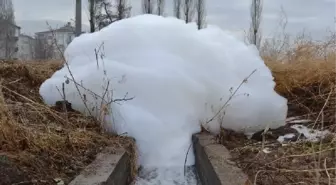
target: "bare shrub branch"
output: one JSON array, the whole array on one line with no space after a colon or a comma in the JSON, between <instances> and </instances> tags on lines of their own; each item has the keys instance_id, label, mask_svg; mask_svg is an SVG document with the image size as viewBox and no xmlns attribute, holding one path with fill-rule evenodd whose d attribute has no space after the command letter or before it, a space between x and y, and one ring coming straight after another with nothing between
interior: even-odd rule
<instances>
[{"instance_id":1,"label":"bare shrub branch","mask_svg":"<svg viewBox=\"0 0 336 185\"><path fill-rule=\"evenodd\" d=\"M108 79L106 70L104 69L103 68L104 75L103 82L105 82L106 83L102 85L103 91L102 95L99 95L91 90L85 87L81 84L77 82L70 68L70 66L68 62L65 58L62 50L59 48L57 43L55 39L55 34L51 28L50 26L49 26L52 33L54 37L54 43L58 50L60 52L65 65L70 75L70 77L65 76L66 80L67 83L72 82L74 85L88 113L91 117L95 117L91 112L95 110L97 115L96 119L100 124L103 129L105 122L105 116L109 114L110 105L113 103L117 103L125 101L129 101L134 99L134 97L129 98L128 96L127 98L128 93L122 98L118 98L114 99L113 96L113 91L110 87L110 79ZM96 105L93 110L90 109L87 100L87 94L82 94L80 90L80 88L91 94L92 97L98 101L98 99L101 100L100 105ZM97 67L99 70L99 60L103 60L101 61L104 62L104 45L103 43L98 47L99 48L94 50L96 58ZM64 101L66 101L65 98L65 91L63 86L62 89L64 95L62 96ZM64 85L64 83L61 84Z\"/></svg>"},{"instance_id":2,"label":"bare shrub branch","mask_svg":"<svg viewBox=\"0 0 336 185\"><path fill-rule=\"evenodd\" d=\"M206 121L206 124L210 123L212 121L219 116L222 112L228 105L229 103L237 93L239 89L240 89L243 84L247 83L248 79L258 70L256 69L252 71L238 86L233 92L227 100L219 110L217 111L213 117Z\"/></svg>"},{"instance_id":3,"label":"bare shrub branch","mask_svg":"<svg viewBox=\"0 0 336 185\"><path fill-rule=\"evenodd\" d=\"M286 13L283 7L281 5L281 10L280 10L277 30L280 30L280 32L275 31L276 34L271 36L271 38L266 38L263 44L259 49L262 56L276 60L283 60L288 54L288 48L290 48L290 38L288 33L286 33L286 29L288 21L288 18Z\"/></svg>"}]
</instances>

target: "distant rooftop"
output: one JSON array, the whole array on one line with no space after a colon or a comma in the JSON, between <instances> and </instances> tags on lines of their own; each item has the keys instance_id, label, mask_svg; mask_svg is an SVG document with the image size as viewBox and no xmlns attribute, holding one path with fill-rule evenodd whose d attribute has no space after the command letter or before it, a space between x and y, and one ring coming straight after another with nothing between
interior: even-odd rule
<instances>
[{"instance_id":1,"label":"distant rooftop","mask_svg":"<svg viewBox=\"0 0 336 185\"><path fill-rule=\"evenodd\" d=\"M64 26L57 29L48 30L48 31L37 32L36 34L40 34L52 32L75 32L75 28L72 26L70 22L68 22L68 23L64 25Z\"/></svg>"},{"instance_id":2,"label":"distant rooftop","mask_svg":"<svg viewBox=\"0 0 336 185\"><path fill-rule=\"evenodd\" d=\"M29 35L25 34L20 34L20 37L26 37L30 39L35 39Z\"/></svg>"}]
</instances>

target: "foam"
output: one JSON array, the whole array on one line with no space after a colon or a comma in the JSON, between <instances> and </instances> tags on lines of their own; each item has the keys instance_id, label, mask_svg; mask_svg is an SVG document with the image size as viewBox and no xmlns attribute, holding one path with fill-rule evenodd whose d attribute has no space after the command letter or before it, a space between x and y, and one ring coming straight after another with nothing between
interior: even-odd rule
<instances>
[{"instance_id":1,"label":"foam","mask_svg":"<svg viewBox=\"0 0 336 185\"><path fill-rule=\"evenodd\" d=\"M77 82L99 95L103 95L107 79L110 80L110 87L113 91L113 98L122 98L127 94L135 99L128 101L120 102L109 107L111 113L105 117L106 127L120 134L125 132L136 139L140 154L139 164L146 167L157 167L184 166L186 153L191 143L191 135L200 131L200 123L205 122L211 118L231 95L232 89L236 89L239 85L254 69L258 70L241 87L235 96L226 108L221 120L215 119L204 126L213 133L219 133L220 125L225 128L249 134L262 130L266 127L275 128L284 125L287 112L287 100L279 95L274 90L275 84L271 73L253 47L247 46L241 41L216 26L209 26L205 29L199 31L194 23L186 24L182 21L171 17L165 18L154 15L141 15L116 22L98 32L84 34L73 40L66 50L65 55L71 70ZM41 85L40 93L46 103L52 105L62 98L56 87L61 88L61 84L65 81L64 75L70 77L67 67L63 67ZM64 86L67 99L75 109L85 113L86 109L72 81ZM86 99L90 110L97 105L98 99L80 87L82 94L86 94ZM187 165L194 164L193 152L189 152ZM100 116L96 111L92 111L93 116Z\"/></svg>"}]
</instances>

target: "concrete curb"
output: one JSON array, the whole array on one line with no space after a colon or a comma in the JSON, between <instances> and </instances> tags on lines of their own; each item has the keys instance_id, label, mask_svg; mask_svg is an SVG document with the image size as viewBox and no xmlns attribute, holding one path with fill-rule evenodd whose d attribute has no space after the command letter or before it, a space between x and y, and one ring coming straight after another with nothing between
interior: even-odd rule
<instances>
[{"instance_id":1,"label":"concrete curb","mask_svg":"<svg viewBox=\"0 0 336 185\"><path fill-rule=\"evenodd\" d=\"M215 137L209 134L205 134L196 134L192 137L194 149L195 157L195 164L199 177L201 181L202 185L240 185L249 184L248 176L241 171L233 162L229 160L231 157L229 151L222 145L216 143Z\"/></svg>"},{"instance_id":2,"label":"concrete curb","mask_svg":"<svg viewBox=\"0 0 336 185\"><path fill-rule=\"evenodd\" d=\"M131 178L131 157L128 152L123 148L114 149L116 148L107 147L103 152L99 153L94 161L89 165L73 180L68 185L128 185L132 179Z\"/></svg>"}]
</instances>

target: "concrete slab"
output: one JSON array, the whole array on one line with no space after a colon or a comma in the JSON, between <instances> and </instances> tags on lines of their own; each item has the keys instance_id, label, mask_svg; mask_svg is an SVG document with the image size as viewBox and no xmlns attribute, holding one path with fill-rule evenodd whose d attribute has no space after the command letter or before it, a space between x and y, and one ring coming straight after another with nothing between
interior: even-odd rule
<instances>
[{"instance_id":1,"label":"concrete slab","mask_svg":"<svg viewBox=\"0 0 336 185\"><path fill-rule=\"evenodd\" d=\"M203 185L244 185L248 182L248 176L242 172L242 170L236 166L233 162L229 160L231 158L230 153L222 144L216 144L215 137L209 134L193 134L193 140L196 164L196 168L198 172L199 177Z\"/></svg>"},{"instance_id":2,"label":"concrete slab","mask_svg":"<svg viewBox=\"0 0 336 185\"><path fill-rule=\"evenodd\" d=\"M113 148L106 148L103 152L99 153L94 161L89 165L72 181L71 181L69 185L128 185L131 173L130 157L127 153L125 149L121 148L117 149Z\"/></svg>"}]
</instances>

